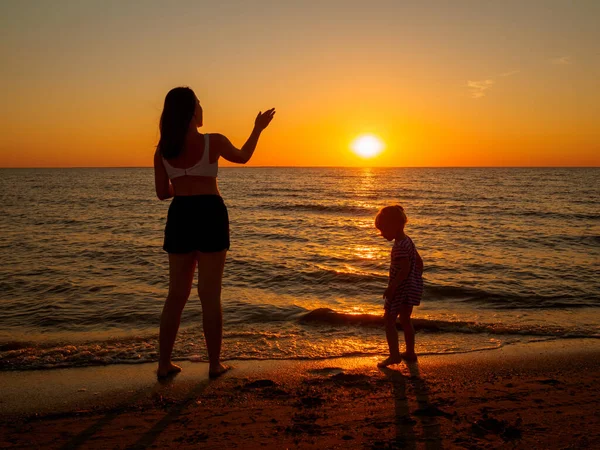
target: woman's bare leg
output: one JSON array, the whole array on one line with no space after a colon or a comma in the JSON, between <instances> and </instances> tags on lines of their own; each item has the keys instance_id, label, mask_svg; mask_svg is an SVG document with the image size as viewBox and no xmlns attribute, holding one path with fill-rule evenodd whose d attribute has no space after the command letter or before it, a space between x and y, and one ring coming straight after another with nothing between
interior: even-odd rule
<instances>
[{"instance_id":1,"label":"woman's bare leg","mask_svg":"<svg viewBox=\"0 0 600 450\"><path fill-rule=\"evenodd\" d=\"M192 252L185 254L169 254L169 291L161 316L159 339L159 366L157 372L158 377L164 377L172 373L180 372L181 368L171 363L171 357L174 344L180 324L181 314L190 294L196 265L196 253Z\"/></svg>"},{"instance_id":2,"label":"woman's bare leg","mask_svg":"<svg viewBox=\"0 0 600 450\"><path fill-rule=\"evenodd\" d=\"M221 364L220 359L222 340L222 323L221 290L223 273L226 256L226 250L221 252L207 253L198 253L197 259L198 263L198 293L201 301L203 313L203 326L209 359L209 376L214 377L219 376L229 368Z\"/></svg>"}]
</instances>

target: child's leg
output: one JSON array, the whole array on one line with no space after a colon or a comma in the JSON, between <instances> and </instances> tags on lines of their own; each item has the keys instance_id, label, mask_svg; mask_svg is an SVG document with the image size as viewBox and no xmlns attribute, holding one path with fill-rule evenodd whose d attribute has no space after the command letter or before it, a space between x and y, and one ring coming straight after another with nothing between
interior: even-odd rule
<instances>
[{"instance_id":1,"label":"child's leg","mask_svg":"<svg viewBox=\"0 0 600 450\"><path fill-rule=\"evenodd\" d=\"M398 316L398 313L390 313L386 312L384 316L385 325L387 342L388 344L390 357L395 358L399 357L400 354L399 349L398 333L396 327L396 320Z\"/></svg>"},{"instance_id":2,"label":"child's leg","mask_svg":"<svg viewBox=\"0 0 600 450\"><path fill-rule=\"evenodd\" d=\"M386 333L386 337L388 345L389 351L390 356L382 362L378 363L378 367L386 367L389 365L399 363L401 360L401 358L399 350L398 333L396 329L396 320L399 313L392 313L386 312L384 316L384 320Z\"/></svg>"},{"instance_id":3,"label":"child's leg","mask_svg":"<svg viewBox=\"0 0 600 450\"><path fill-rule=\"evenodd\" d=\"M406 352L402 353L402 358L408 361L412 361L416 360L415 347L415 334L411 319L413 307L412 305L407 305L403 304L400 308L400 322L403 329L405 340L406 348Z\"/></svg>"}]
</instances>

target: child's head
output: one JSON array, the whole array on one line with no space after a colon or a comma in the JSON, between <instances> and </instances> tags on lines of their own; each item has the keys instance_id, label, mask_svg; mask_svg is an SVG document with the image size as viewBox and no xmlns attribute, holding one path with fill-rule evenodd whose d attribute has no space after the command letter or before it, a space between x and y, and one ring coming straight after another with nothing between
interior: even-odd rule
<instances>
[{"instance_id":1,"label":"child's head","mask_svg":"<svg viewBox=\"0 0 600 450\"><path fill-rule=\"evenodd\" d=\"M407 221L407 217L402 206L398 205L391 206L386 206L380 210L375 219L375 225L377 229L381 231L381 235L386 239L390 241L394 239L404 228Z\"/></svg>"}]
</instances>

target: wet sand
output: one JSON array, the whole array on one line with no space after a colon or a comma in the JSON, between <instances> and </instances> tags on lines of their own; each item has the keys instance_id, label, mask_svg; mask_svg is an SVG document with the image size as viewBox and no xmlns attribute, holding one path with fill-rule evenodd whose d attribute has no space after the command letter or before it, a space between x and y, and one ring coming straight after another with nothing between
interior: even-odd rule
<instances>
[{"instance_id":1,"label":"wet sand","mask_svg":"<svg viewBox=\"0 0 600 450\"><path fill-rule=\"evenodd\" d=\"M74 449L79 448L220 448L508 448L549 449L600 448L600 394L597 386L600 373L600 340L587 339L508 346L499 350L464 354L422 356L417 364L401 364L384 370L376 369L376 358L343 358L318 361L230 361L236 368L219 379L209 381L207 364L182 362L185 371L165 383L158 383L154 376L155 364L147 364L0 373L0 448Z\"/></svg>"}]
</instances>

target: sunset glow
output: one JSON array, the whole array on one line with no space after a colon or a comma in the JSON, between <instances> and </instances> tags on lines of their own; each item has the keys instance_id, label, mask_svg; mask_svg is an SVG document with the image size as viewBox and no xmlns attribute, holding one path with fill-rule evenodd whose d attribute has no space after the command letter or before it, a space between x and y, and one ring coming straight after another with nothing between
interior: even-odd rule
<instances>
[{"instance_id":1,"label":"sunset glow","mask_svg":"<svg viewBox=\"0 0 600 450\"><path fill-rule=\"evenodd\" d=\"M176 9L167 2L147 0L142 11L136 2L118 2L118 9L107 5L111 2L68 2L36 2L32 10L26 2L2 2L0 20L3 31L3 67L10 68L0 73L4 93L0 111L0 167L149 167L159 137L158 124L165 95L172 87L186 85L195 90L204 110L204 125L199 132L222 133L240 148L249 137L257 112L276 106L278 113L269 130L263 134L249 166L368 166L372 167L515 166L600 166L600 128L597 123L600 94L598 87L600 31L596 2L551 2L552 6L536 6L529 2L475 2L476 7L462 2L435 1L424 6L385 0L375 6L354 0L323 2L275 2L267 14L246 1L185 3ZM375 133L385 147L375 158L378 146L370 143L353 150L350 143L362 133ZM184 43L199 43L201 53ZM315 17L324 26L315 27Z\"/></svg>"},{"instance_id":2,"label":"sunset glow","mask_svg":"<svg viewBox=\"0 0 600 450\"><path fill-rule=\"evenodd\" d=\"M362 135L353 141L351 147L355 154L364 158L372 158L380 154L383 150L384 146L381 140L375 136L371 135Z\"/></svg>"}]
</instances>

